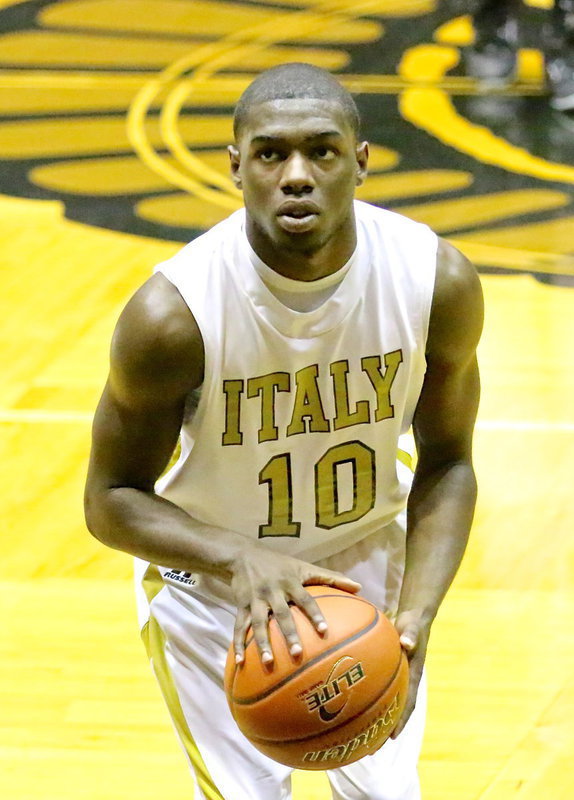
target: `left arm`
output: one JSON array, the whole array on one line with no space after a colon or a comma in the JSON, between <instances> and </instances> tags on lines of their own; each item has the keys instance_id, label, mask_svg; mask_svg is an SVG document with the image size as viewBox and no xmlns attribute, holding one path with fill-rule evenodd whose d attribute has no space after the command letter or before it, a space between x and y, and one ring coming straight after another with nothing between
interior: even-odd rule
<instances>
[{"instance_id":1,"label":"left arm","mask_svg":"<svg viewBox=\"0 0 574 800\"><path fill-rule=\"evenodd\" d=\"M398 736L412 712L424 663L431 625L462 560L471 527L477 493L476 480L472 463L472 435L479 401L479 378L476 357L476 348L482 328L483 310L481 286L476 272L465 256L442 239L439 244L436 279L427 342L427 371L413 422L418 459L407 509L407 532L406 563L396 625L410 662L410 684L406 708L392 738Z\"/></svg>"}]
</instances>

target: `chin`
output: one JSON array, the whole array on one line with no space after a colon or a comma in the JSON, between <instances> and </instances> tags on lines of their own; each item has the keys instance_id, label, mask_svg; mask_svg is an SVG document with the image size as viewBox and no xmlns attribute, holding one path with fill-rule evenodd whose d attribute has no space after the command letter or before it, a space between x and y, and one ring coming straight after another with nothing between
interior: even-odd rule
<instances>
[{"instance_id":1,"label":"chin","mask_svg":"<svg viewBox=\"0 0 574 800\"><path fill-rule=\"evenodd\" d=\"M299 255L312 256L323 248L330 240L335 232L315 229L307 232L295 233L288 232L272 222L263 223L253 220L254 230L261 238L262 242L266 242L266 247L276 251Z\"/></svg>"},{"instance_id":2,"label":"chin","mask_svg":"<svg viewBox=\"0 0 574 800\"><path fill-rule=\"evenodd\" d=\"M333 232L328 233L321 231L315 229L307 232L297 233L291 233L281 230L277 231L272 238L274 245L285 249L294 252L311 254L317 252L329 242L333 236Z\"/></svg>"},{"instance_id":3,"label":"chin","mask_svg":"<svg viewBox=\"0 0 574 800\"><path fill-rule=\"evenodd\" d=\"M302 255L310 257L314 255L323 248L325 243L319 242L320 243L308 241L299 240L295 241L290 241L286 244L281 245L283 249L290 253Z\"/></svg>"}]
</instances>

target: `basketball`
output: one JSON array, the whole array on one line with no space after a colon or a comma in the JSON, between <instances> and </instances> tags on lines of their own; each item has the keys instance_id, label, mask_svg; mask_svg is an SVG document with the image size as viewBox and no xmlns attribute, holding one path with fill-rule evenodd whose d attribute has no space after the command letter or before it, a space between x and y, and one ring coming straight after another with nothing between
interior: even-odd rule
<instances>
[{"instance_id":1,"label":"basketball","mask_svg":"<svg viewBox=\"0 0 574 800\"><path fill-rule=\"evenodd\" d=\"M296 606L291 607L303 649L302 657L292 658L275 618L270 617L269 634L275 661L269 666L262 665L253 636L248 631L244 663L236 666L232 645L228 652L225 674L225 690L232 714L240 730L257 749L276 761L298 769L323 770L347 765L380 748L396 726L405 705L408 686L408 663L395 628L379 609L364 598L327 586L310 586L306 589L314 596L328 624L328 632L323 636L319 635L306 615Z\"/></svg>"}]
</instances>

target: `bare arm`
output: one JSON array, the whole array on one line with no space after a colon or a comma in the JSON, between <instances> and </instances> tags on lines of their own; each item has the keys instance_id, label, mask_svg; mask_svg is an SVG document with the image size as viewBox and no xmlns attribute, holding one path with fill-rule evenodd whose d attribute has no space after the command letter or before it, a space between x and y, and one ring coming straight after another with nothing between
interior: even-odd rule
<instances>
[{"instance_id":1,"label":"bare arm","mask_svg":"<svg viewBox=\"0 0 574 800\"><path fill-rule=\"evenodd\" d=\"M191 554L185 540L188 523L187 515L175 506L154 494L154 483L167 464L176 444L182 420L187 392L201 384L203 367L202 341L193 318L174 287L164 277L156 276L146 283L129 302L121 315L112 340L110 374L94 418L92 446L85 496L85 511L88 528L103 543L159 563L165 558L174 567L190 566Z\"/></svg>"},{"instance_id":2,"label":"bare arm","mask_svg":"<svg viewBox=\"0 0 574 800\"><path fill-rule=\"evenodd\" d=\"M92 448L85 495L85 513L89 530L104 544L161 565L214 575L230 584L239 610L235 636L237 653L242 657L245 633L251 620L261 653L271 655L267 632L268 610L272 608L294 653L300 642L287 604L292 599L308 614L319 630L326 624L316 603L303 587L303 583L326 583L355 592L359 586L342 575L275 553L240 534L200 523L180 508L155 493L155 482L166 466L177 442L188 393L202 384L204 365L203 341L194 318L175 287L161 275L155 275L135 294L121 315L112 342L110 374L94 419Z\"/></svg>"},{"instance_id":3,"label":"bare arm","mask_svg":"<svg viewBox=\"0 0 574 800\"><path fill-rule=\"evenodd\" d=\"M407 708L393 736L398 735L412 712L421 675L431 626L440 605L460 565L468 539L474 511L477 487L472 462L472 437L479 399L479 378L476 357L476 348L482 328L483 313L482 294L477 274L463 255L442 240L439 246L436 280L427 345L427 372L413 423L418 460L408 504L406 566L399 606L397 625L403 645L409 654L411 678Z\"/></svg>"}]
</instances>

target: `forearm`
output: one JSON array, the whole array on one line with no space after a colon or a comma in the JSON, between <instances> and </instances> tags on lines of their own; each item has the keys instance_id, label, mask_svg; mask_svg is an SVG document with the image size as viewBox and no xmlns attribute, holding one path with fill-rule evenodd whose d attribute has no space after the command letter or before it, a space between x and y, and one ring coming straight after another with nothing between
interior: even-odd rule
<instances>
[{"instance_id":1,"label":"forearm","mask_svg":"<svg viewBox=\"0 0 574 800\"><path fill-rule=\"evenodd\" d=\"M96 538L106 545L154 563L190 572L197 571L217 576L227 582L231 579L233 565L246 551L254 546L250 540L242 535L195 520L181 508L154 493L146 492L133 488L121 487L102 491L94 496L88 493L86 501L86 519L89 529Z\"/></svg>"},{"instance_id":2,"label":"forearm","mask_svg":"<svg viewBox=\"0 0 574 800\"><path fill-rule=\"evenodd\" d=\"M477 492L476 479L471 463L465 461L453 463L425 474L416 475L408 502L407 522L406 564L398 612L416 611L424 623L431 623L460 565L466 546L472 522Z\"/></svg>"}]
</instances>

